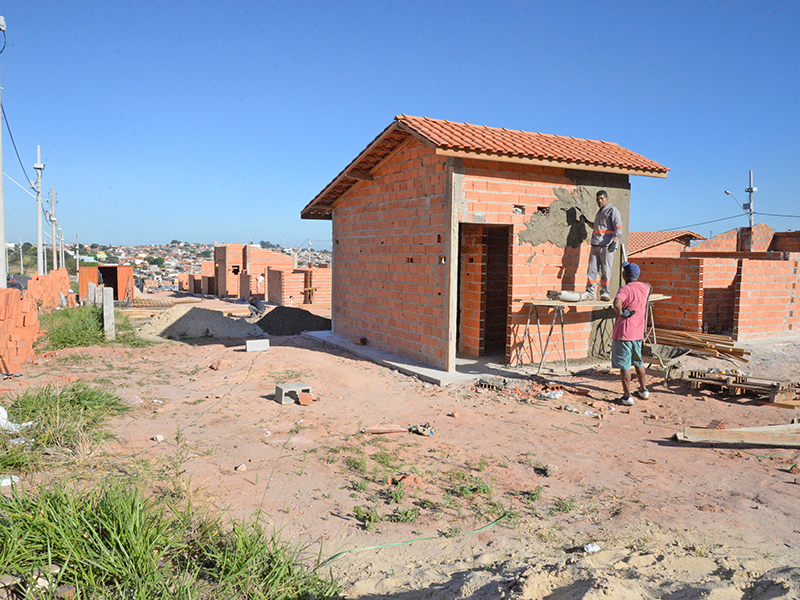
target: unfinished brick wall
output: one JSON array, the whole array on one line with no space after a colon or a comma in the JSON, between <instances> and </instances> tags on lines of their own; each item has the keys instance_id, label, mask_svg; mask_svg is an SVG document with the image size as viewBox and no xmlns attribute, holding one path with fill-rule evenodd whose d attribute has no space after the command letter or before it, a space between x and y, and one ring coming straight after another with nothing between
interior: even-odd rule
<instances>
[{"instance_id":1,"label":"unfinished brick wall","mask_svg":"<svg viewBox=\"0 0 800 600\"><path fill-rule=\"evenodd\" d=\"M438 257L445 254L446 244L449 239L446 191L447 178L444 158L436 156L433 149L412 137L372 171L372 180L360 181L339 199L333 217L333 294L336 299L333 308L333 328L336 335L356 341L366 337L369 345L417 359L427 364L444 365L447 349L445 290L448 265L439 263Z\"/></svg>"},{"instance_id":2,"label":"unfinished brick wall","mask_svg":"<svg viewBox=\"0 0 800 600\"><path fill-rule=\"evenodd\" d=\"M487 275L487 229L481 225L461 224L459 278L460 310L458 318L459 333L458 338L458 352L466 356L477 357L484 355L485 347L484 331L486 308L486 295L483 291Z\"/></svg>"},{"instance_id":3,"label":"unfinished brick wall","mask_svg":"<svg viewBox=\"0 0 800 600\"><path fill-rule=\"evenodd\" d=\"M263 297L267 295L268 280L266 272L270 269L293 270L295 262L294 257L290 256L251 245L235 244L225 244L214 247L214 275L216 286L215 295L220 297L243 298L248 299L252 296Z\"/></svg>"},{"instance_id":4,"label":"unfinished brick wall","mask_svg":"<svg viewBox=\"0 0 800 600\"><path fill-rule=\"evenodd\" d=\"M200 275L204 276L214 277L214 260L210 261L201 261L201 270Z\"/></svg>"},{"instance_id":5,"label":"unfinished brick wall","mask_svg":"<svg viewBox=\"0 0 800 600\"><path fill-rule=\"evenodd\" d=\"M293 271L275 270L271 269L268 271L267 284L267 300L269 303L283 306L297 306L303 304L303 290L305 282L305 274L301 271Z\"/></svg>"},{"instance_id":6,"label":"unfinished brick wall","mask_svg":"<svg viewBox=\"0 0 800 600\"><path fill-rule=\"evenodd\" d=\"M562 247L548 241L535 245L525 242L522 234L535 226L538 215L546 215L559 195L584 194L593 205L594 194L601 188L608 190L622 212L624 223L628 222L629 186L626 176L595 175L562 169L464 159L463 200L459 206L459 219L463 225L484 223L488 226L507 225L510 239L510 254L508 270L508 320L506 336L506 362L515 363L521 357L524 362L539 361L543 349L536 334L535 316L528 328L528 336L524 335L531 309L521 301L531 298L545 298L548 290L567 290L582 291L586 286L589 250L588 237L592 228L576 221L563 235L576 243ZM582 358L588 355L594 316L590 308L574 308L564 314L567 357ZM547 358L562 353L561 326L553 331ZM538 307L540 318L548 330L554 314L552 309ZM623 241L627 241L627 232L623 233Z\"/></svg>"},{"instance_id":7,"label":"unfinished brick wall","mask_svg":"<svg viewBox=\"0 0 800 600\"><path fill-rule=\"evenodd\" d=\"M210 295L214 295L215 285L215 279L213 276L201 275L201 294L205 296Z\"/></svg>"},{"instance_id":8,"label":"unfinished brick wall","mask_svg":"<svg viewBox=\"0 0 800 600\"><path fill-rule=\"evenodd\" d=\"M651 284L654 294L670 295L670 299L654 302L653 307L654 320L657 327L668 329L695 332L701 332L703 324L704 280L704 258L654 258L637 258L636 262L641 268L640 281Z\"/></svg>"},{"instance_id":9,"label":"unfinished brick wall","mask_svg":"<svg viewBox=\"0 0 800 600\"><path fill-rule=\"evenodd\" d=\"M770 246L774 232L774 230L765 224L755 224L753 228L745 227L740 228L739 233L739 243L738 250L744 252L764 252L768 250Z\"/></svg>"},{"instance_id":10,"label":"unfinished brick wall","mask_svg":"<svg viewBox=\"0 0 800 600\"><path fill-rule=\"evenodd\" d=\"M772 238L772 241L769 248L770 251L790 252L795 253L800 252L800 231L794 231L790 232L775 232Z\"/></svg>"},{"instance_id":11,"label":"unfinished brick wall","mask_svg":"<svg viewBox=\"0 0 800 600\"><path fill-rule=\"evenodd\" d=\"M738 280L739 260L735 258L723 258L703 257L703 285L704 289L703 306L703 330L709 333L719 333L729 334L733 331L736 296L736 285Z\"/></svg>"},{"instance_id":12,"label":"unfinished brick wall","mask_svg":"<svg viewBox=\"0 0 800 600\"><path fill-rule=\"evenodd\" d=\"M243 254L244 244L231 243L214 247L215 267L215 281L217 286L216 295L222 298L232 297L235 298L240 297L240 274L243 270L243 266L244 258Z\"/></svg>"},{"instance_id":13,"label":"unfinished brick wall","mask_svg":"<svg viewBox=\"0 0 800 600\"><path fill-rule=\"evenodd\" d=\"M739 261L739 268L733 331L735 340L757 339L773 335L779 335L800 329L800 316L798 312L800 285L800 257L793 255L790 260L751 260L743 259Z\"/></svg>"},{"instance_id":14,"label":"unfinished brick wall","mask_svg":"<svg viewBox=\"0 0 800 600\"><path fill-rule=\"evenodd\" d=\"M685 249L685 252L713 253L718 252L737 252L739 245L738 229L734 229L719 235L700 241L694 245Z\"/></svg>"},{"instance_id":15,"label":"unfinished brick wall","mask_svg":"<svg viewBox=\"0 0 800 600\"><path fill-rule=\"evenodd\" d=\"M187 273L178 273L178 287L179 291L184 292L190 292L190 285L189 283L191 274Z\"/></svg>"},{"instance_id":16,"label":"unfinished brick wall","mask_svg":"<svg viewBox=\"0 0 800 600\"><path fill-rule=\"evenodd\" d=\"M262 248L255 246L249 245L244 247L244 259L243 263L245 268L248 273L256 275L263 275L269 268L285 270L292 270L295 266L295 258L292 256Z\"/></svg>"},{"instance_id":17,"label":"unfinished brick wall","mask_svg":"<svg viewBox=\"0 0 800 600\"><path fill-rule=\"evenodd\" d=\"M316 267L312 268L297 269L296 272L304 273L303 303L307 304L330 305L332 301L332 270L329 268L323 268Z\"/></svg>"},{"instance_id":18,"label":"unfinished brick wall","mask_svg":"<svg viewBox=\"0 0 800 600\"><path fill-rule=\"evenodd\" d=\"M671 240L671 241L663 243L641 251L629 254L631 261L632 261L641 257L662 257L679 258L684 250L688 250L689 246L681 241L675 240Z\"/></svg>"}]
</instances>

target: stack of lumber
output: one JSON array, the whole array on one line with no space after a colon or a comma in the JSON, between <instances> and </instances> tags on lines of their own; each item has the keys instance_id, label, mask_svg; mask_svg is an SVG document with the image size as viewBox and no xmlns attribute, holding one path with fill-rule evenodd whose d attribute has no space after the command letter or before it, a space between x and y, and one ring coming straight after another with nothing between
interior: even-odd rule
<instances>
[{"instance_id":1,"label":"stack of lumber","mask_svg":"<svg viewBox=\"0 0 800 600\"><path fill-rule=\"evenodd\" d=\"M721 335L689 332L655 328L655 342L664 345L685 347L690 349L693 354L717 357L721 356L745 362L750 362L746 356L752 354L748 351L737 347L731 337Z\"/></svg>"}]
</instances>

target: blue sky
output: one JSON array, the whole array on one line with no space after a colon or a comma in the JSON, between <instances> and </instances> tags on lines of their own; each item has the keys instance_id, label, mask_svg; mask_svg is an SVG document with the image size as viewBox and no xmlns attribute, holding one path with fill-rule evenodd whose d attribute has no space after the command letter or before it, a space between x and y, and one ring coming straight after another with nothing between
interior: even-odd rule
<instances>
[{"instance_id":1,"label":"blue sky","mask_svg":"<svg viewBox=\"0 0 800 600\"><path fill-rule=\"evenodd\" d=\"M58 193L57 213L67 240L108 244L167 243L173 239L206 243L268 240L294 247L311 239L313 248L329 247L330 222L300 220L299 211L399 113L616 142L672 169L667 180L632 176L631 230L691 229L705 236L748 224L748 218L724 189L745 203L749 169L754 171L756 212L800 216L797 176L800 172L800 3L795 0L760 2L539 2L516 0L501 2L337 2L30 0L0 4L7 26L7 45L0 58L3 105L29 178L35 178L36 145L42 146L43 190ZM35 240L35 200L5 178L6 240ZM27 187L7 130L3 130L3 171ZM800 229L800 219L757 215L756 220L779 230Z\"/></svg>"}]
</instances>

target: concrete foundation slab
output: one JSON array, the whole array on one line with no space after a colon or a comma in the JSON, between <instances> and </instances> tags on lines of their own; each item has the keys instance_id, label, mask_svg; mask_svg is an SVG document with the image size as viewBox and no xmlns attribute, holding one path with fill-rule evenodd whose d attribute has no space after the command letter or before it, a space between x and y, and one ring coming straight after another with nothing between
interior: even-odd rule
<instances>
[{"instance_id":1,"label":"concrete foundation slab","mask_svg":"<svg viewBox=\"0 0 800 600\"><path fill-rule=\"evenodd\" d=\"M341 337L335 335L330 331L305 332L303 336L337 347L347 350L360 357L411 376L417 377L421 380L441 386L472 381L486 375L492 375L515 378L527 378L530 374L529 367L516 368L499 363L489 358L474 359L468 358L456 358L456 369L452 372L445 371L422 365L412 360L368 346L363 346Z\"/></svg>"}]
</instances>

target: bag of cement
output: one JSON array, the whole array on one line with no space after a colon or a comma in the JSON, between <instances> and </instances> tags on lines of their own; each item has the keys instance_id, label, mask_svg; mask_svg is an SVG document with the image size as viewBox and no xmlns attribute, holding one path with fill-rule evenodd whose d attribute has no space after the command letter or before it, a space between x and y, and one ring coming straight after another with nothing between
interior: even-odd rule
<instances>
[{"instance_id":1,"label":"bag of cement","mask_svg":"<svg viewBox=\"0 0 800 600\"><path fill-rule=\"evenodd\" d=\"M557 290L549 290L547 294L548 299L569 302L579 302L591 298L591 294L587 292L580 292Z\"/></svg>"}]
</instances>

